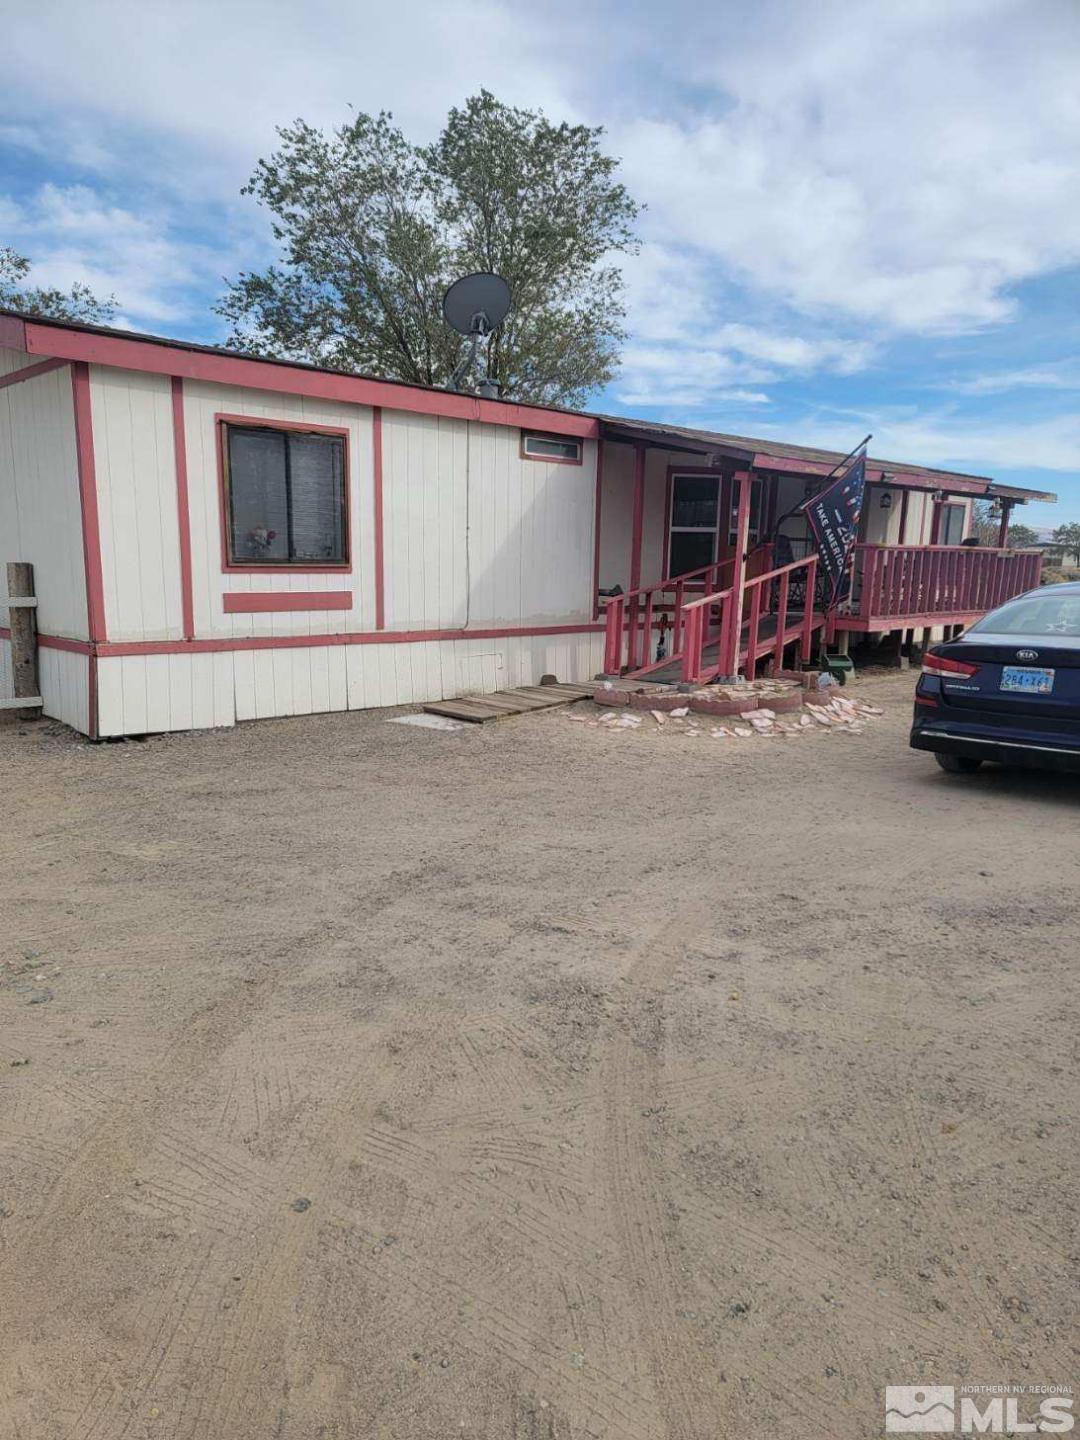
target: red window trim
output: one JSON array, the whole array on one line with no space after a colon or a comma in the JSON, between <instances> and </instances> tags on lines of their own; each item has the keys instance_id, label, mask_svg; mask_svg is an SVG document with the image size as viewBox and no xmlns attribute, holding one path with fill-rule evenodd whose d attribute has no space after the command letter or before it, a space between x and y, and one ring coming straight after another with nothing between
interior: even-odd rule
<instances>
[{"instance_id":1,"label":"red window trim","mask_svg":"<svg viewBox=\"0 0 1080 1440\"><path fill-rule=\"evenodd\" d=\"M289 421L219 412L214 415L216 437L222 573L267 574L287 574L291 575L325 573L351 574L353 570L351 461L350 434L347 428L297 421ZM226 448L226 429L228 425L337 436L343 440L345 501L344 514L344 537L346 558L343 562L271 564L232 562L229 557L228 530L228 502Z\"/></svg>"},{"instance_id":2,"label":"red window trim","mask_svg":"<svg viewBox=\"0 0 1080 1440\"><path fill-rule=\"evenodd\" d=\"M223 610L225 614L249 614L302 611L348 610L353 608L354 598L351 590L314 592L226 592L223 596Z\"/></svg>"},{"instance_id":3,"label":"red window trim","mask_svg":"<svg viewBox=\"0 0 1080 1440\"><path fill-rule=\"evenodd\" d=\"M533 430L521 430L519 441L519 454L521 459L533 462L578 466L582 466L584 462L584 440L579 437L545 433ZM530 438L538 439L552 443L565 444L576 443L578 450L578 458L574 460L553 456L528 454L525 441Z\"/></svg>"}]
</instances>

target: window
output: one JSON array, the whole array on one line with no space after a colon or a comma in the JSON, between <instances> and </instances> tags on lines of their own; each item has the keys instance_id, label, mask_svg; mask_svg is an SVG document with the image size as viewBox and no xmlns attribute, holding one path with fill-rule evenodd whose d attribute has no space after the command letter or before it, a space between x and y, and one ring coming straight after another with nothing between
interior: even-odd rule
<instances>
[{"instance_id":1,"label":"window","mask_svg":"<svg viewBox=\"0 0 1080 1440\"><path fill-rule=\"evenodd\" d=\"M959 545L963 538L966 516L966 507L961 504L944 504L941 508L940 531L938 543L944 545Z\"/></svg>"},{"instance_id":2,"label":"window","mask_svg":"<svg viewBox=\"0 0 1080 1440\"><path fill-rule=\"evenodd\" d=\"M978 632L1023 637L1080 637L1080 594L1074 592L1054 593L1055 587L1051 587L1047 592L1034 596L1021 597L988 614L969 627L966 633L970 635Z\"/></svg>"},{"instance_id":3,"label":"window","mask_svg":"<svg viewBox=\"0 0 1080 1440\"><path fill-rule=\"evenodd\" d=\"M224 433L227 563L247 565L345 566L348 562L345 483L345 436L267 427L225 424Z\"/></svg>"},{"instance_id":4,"label":"window","mask_svg":"<svg viewBox=\"0 0 1080 1440\"><path fill-rule=\"evenodd\" d=\"M672 477L668 576L676 576L707 567L715 561L719 513L720 475L676 475Z\"/></svg>"},{"instance_id":5,"label":"window","mask_svg":"<svg viewBox=\"0 0 1080 1440\"><path fill-rule=\"evenodd\" d=\"M562 463L580 465L582 461L582 441L575 439L568 439L537 434L523 433L521 440L521 453L523 458L552 461L556 463Z\"/></svg>"}]
</instances>

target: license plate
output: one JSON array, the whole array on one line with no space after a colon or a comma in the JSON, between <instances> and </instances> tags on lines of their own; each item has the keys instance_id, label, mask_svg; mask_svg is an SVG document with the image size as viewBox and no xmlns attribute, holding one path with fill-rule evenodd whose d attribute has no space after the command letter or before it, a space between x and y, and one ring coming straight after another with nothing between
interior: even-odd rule
<instances>
[{"instance_id":1,"label":"license plate","mask_svg":"<svg viewBox=\"0 0 1080 1440\"><path fill-rule=\"evenodd\" d=\"M1055 671L1050 669L1010 666L1005 666L1002 670L1000 689L1005 691L1041 695L1050 694L1053 690Z\"/></svg>"}]
</instances>

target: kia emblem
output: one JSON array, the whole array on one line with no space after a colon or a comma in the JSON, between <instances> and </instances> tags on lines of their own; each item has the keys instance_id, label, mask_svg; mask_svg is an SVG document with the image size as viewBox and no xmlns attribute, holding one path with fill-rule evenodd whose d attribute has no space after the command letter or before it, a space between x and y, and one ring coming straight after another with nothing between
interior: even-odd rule
<instances>
[{"instance_id":1,"label":"kia emblem","mask_svg":"<svg viewBox=\"0 0 1080 1440\"><path fill-rule=\"evenodd\" d=\"M1029 650L1025 649L1016 651L1016 658L1019 660L1032 661L1039 659L1039 652L1035 650Z\"/></svg>"}]
</instances>

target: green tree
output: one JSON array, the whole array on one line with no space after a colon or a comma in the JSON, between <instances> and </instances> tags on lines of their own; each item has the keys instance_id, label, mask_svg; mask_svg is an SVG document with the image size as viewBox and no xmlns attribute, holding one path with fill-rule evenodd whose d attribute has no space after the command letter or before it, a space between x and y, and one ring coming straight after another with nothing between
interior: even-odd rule
<instances>
[{"instance_id":1,"label":"green tree","mask_svg":"<svg viewBox=\"0 0 1080 1440\"><path fill-rule=\"evenodd\" d=\"M1066 553L1071 551L1077 564L1080 564L1080 522L1070 522L1057 527L1053 532L1053 541L1060 545Z\"/></svg>"},{"instance_id":2,"label":"green tree","mask_svg":"<svg viewBox=\"0 0 1080 1440\"><path fill-rule=\"evenodd\" d=\"M1008 543L1012 548L1025 549L1035 547L1039 542L1038 533L1032 528L1023 524L1014 524L1010 526Z\"/></svg>"},{"instance_id":3,"label":"green tree","mask_svg":"<svg viewBox=\"0 0 1080 1440\"><path fill-rule=\"evenodd\" d=\"M116 298L98 299L86 285L76 281L67 292L54 288L28 287L24 284L32 263L9 247L0 247L0 309L7 309L48 318L94 324L106 324L114 317L117 307Z\"/></svg>"},{"instance_id":4,"label":"green tree","mask_svg":"<svg viewBox=\"0 0 1080 1440\"><path fill-rule=\"evenodd\" d=\"M241 273L216 308L231 323L230 343L242 349L431 385L447 383L462 343L441 318L441 298L449 282L470 271L496 271L510 283L514 308L490 343L487 371L510 397L573 406L613 377L624 332L623 281L612 257L638 248L633 226L640 210L616 176L618 162L601 150L602 129L551 123L539 112L509 107L484 90L453 110L433 144L417 147L394 125L391 114L359 115L329 135L301 120L279 130L280 148L259 163L245 190L271 212L280 261L260 273Z\"/></svg>"}]
</instances>

